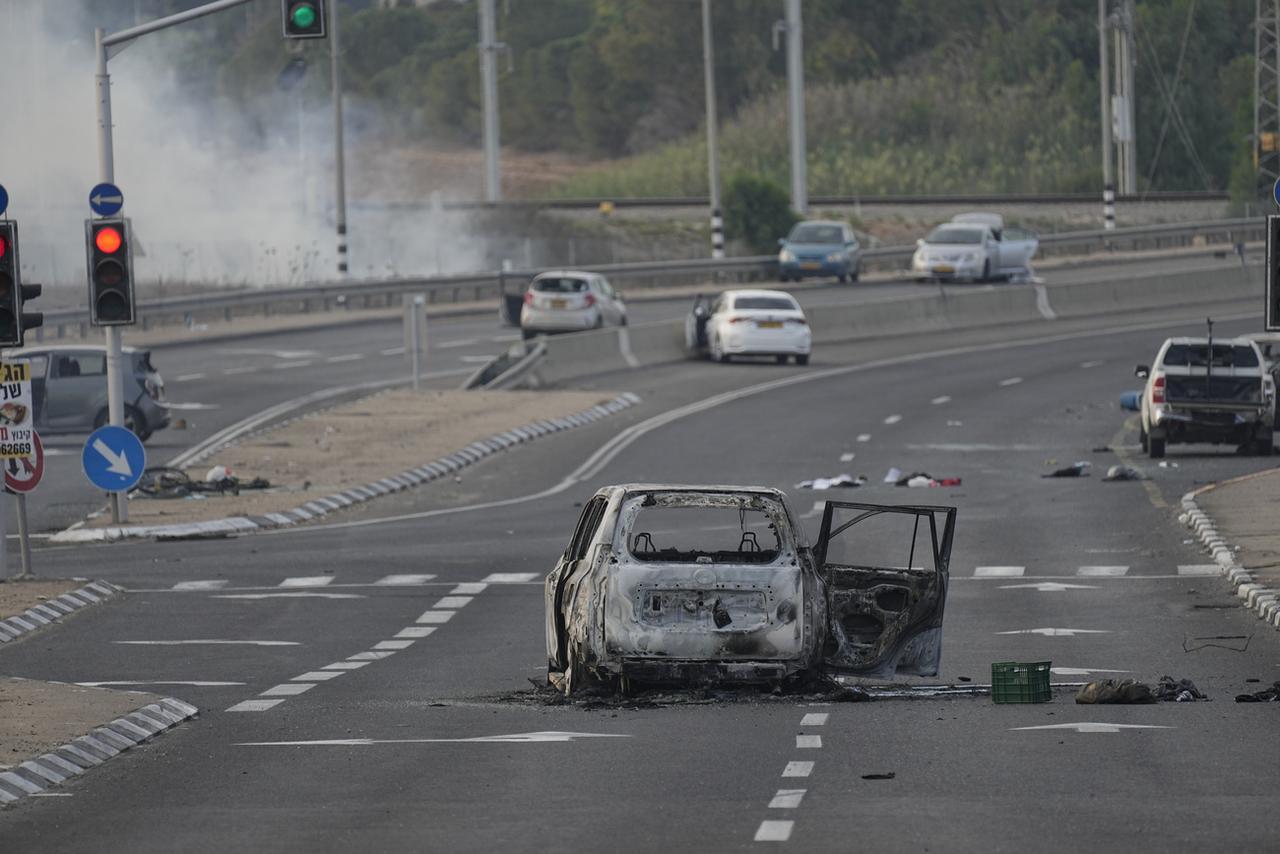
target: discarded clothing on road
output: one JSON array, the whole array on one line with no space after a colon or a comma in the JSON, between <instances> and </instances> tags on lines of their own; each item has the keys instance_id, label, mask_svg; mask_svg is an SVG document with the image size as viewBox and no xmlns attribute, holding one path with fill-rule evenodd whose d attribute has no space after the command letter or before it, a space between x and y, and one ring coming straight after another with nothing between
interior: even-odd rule
<instances>
[{"instance_id":1,"label":"discarded clothing on road","mask_svg":"<svg viewBox=\"0 0 1280 854\"><path fill-rule=\"evenodd\" d=\"M1163 701L1184 702L1209 699L1189 680L1185 679L1176 680L1166 675L1159 680L1155 693L1158 699Z\"/></svg>"},{"instance_id":2,"label":"discarded clothing on road","mask_svg":"<svg viewBox=\"0 0 1280 854\"><path fill-rule=\"evenodd\" d=\"M1156 702L1156 698L1149 686L1131 679L1120 680L1106 679L1088 683L1077 693L1074 701L1078 704L1148 704Z\"/></svg>"},{"instance_id":3,"label":"discarded clothing on road","mask_svg":"<svg viewBox=\"0 0 1280 854\"><path fill-rule=\"evenodd\" d=\"M1141 472L1131 466L1123 465L1114 465L1109 468L1106 474L1103 478L1104 481L1135 481L1145 479Z\"/></svg>"},{"instance_id":4,"label":"discarded clothing on road","mask_svg":"<svg viewBox=\"0 0 1280 854\"><path fill-rule=\"evenodd\" d=\"M960 477L935 478L924 472L914 472L910 474L903 475L899 469L891 468L885 479L885 483L893 483L897 486L914 488L927 487L943 487L960 486L962 482Z\"/></svg>"},{"instance_id":5,"label":"discarded clothing on road","mask_svg":"<svg viewBox=\"0 0 1280 854\"><path fill-rule=\"evenodd\" d=\"M159 466L146 469L136 487L136 492L148 497L164 499L183 498L199 493L210 493L238 495L241 489L265 489L270 487L270 481L259 477L246 481L229 475L229 471L218 466L210 470L203 481L194 480L182 469Z\"/></svg>"},{"instance_id":6,"label":"discarded clothing on road","mask_svg":"<svg viewBox=\"0 0 1280 854\"><path fill-rule=\"evenodd\" d=\"M854 477L848 474L841 474L830 478L818 478L802 481L796 484L794 488L803 489L824 490L834 488L853 488L860 487L868 481L865 475Z\"/></svg>"},{"instance_id":7,"label":"discarded clothing on road","mask_svg":"<svg viewBox=\"0 0 1280 854\"><path fill-rule=\"evenodd\" d=\"M1050 478L1084 477L1089 476L1089 469L1092 464L1087 461L1077 461L1070 466L1065 468L1058 469L1051 473L1042 474L1041 477Z\"/></svg>"},{"instance_id":8,"label":"discarded clothing on road","mask_svg":"<svg viewBox=\"0 0 1280 854\"><path fill-rule=\"evenodd\" d=\"M1280 702L1280 681L1276 681L1271 688L1265 689L1252 693L1240 694L1236 696L1235 701L1239 703L1268 702Z\"/></svg>"}]
</instances>

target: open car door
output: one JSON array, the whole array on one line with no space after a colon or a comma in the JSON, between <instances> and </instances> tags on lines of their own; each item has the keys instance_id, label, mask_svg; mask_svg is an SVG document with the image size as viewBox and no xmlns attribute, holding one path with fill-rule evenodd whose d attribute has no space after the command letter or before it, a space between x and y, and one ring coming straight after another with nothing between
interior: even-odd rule
<instances>
[{"instance_id":1,"label":"open car door","mask_svg":"<svg viewBox=\"0 0 1280 854\"><path fill-rule=\"evenodd\" d=\"M827 636L823 652L824 665L837 672L883 677L899 674L930 676L938 674L941 651L941 634L956 511L955 507L827 502L814 554L826 590Z\"/></svg>"}]
</instances>

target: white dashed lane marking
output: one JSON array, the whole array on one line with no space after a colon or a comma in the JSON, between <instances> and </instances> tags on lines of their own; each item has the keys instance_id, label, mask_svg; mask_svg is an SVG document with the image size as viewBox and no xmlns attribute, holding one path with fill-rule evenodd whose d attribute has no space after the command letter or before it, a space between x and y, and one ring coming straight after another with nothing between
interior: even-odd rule
<instances>
[{"instance_id":1,"label":"white dashed lane marking","mask_svg":"<svg viewBox=\"0 0 1280 854\"><path fill-rule=\"evenodd\" d=\"M455 612L450 610L443 611L427 611L417 618L416 622L420 624L442 624L449 621Z\"/></svg>"},{"instance_id":2,"label":"white dashed lane marking","mask_svg":"<svg viewBox=\"0 0 1280 854\"><path fill-rule=\"evenodd\" d=\"M255 712L266 711L283 702L283 698L278 699L260 700L247 700L236 704L226 710L228 712Z\"/></svg>"},{"instance_id":3,"label":"white dashed lane marking","mask_svg":"<svg viewBox=\"0 0 1280 854\"><path fill-rule=\"evenodd\" d=\"M793 829L794 822L789 820L765 820L760 824L753 841L773 841L784 842L789 840Z\"/></svg>"},{"instance_id":4,"label":"white dashed lane marking","mask_svg":"<svg viewBox=\"0 0 1280 854\"><path fill-rule=\"evenodd\" d=\"M784 769L781 776L785 778L800 777L809 777L813 770L815 763L812 761L789 761Z\"/></svg>"},{"instance_id":5,"label":"white dashed lane marking","mask_svg":"<svg viewBox=\"0 0 1280 854\"><path fill-rule=\"evenodd\" d=\"M769 804L769 808L774 809L795 809L800 807L803 798L807 791L806 789L779 789Z\"/></svg>"},{"instance_id":6,"label":"white dashed lane marking","mask_svg":"<svg viewBox=\"0 0 1280 854\"><path fill-rule=\"evenodd\" d=\"M408 648L416 642L412 639L403 639L401 640L387 640L376 643L373 647L374 650L400 650Z\"/></svg>"},{"instance_id":7,"label":"white dashed lane marking","mask_svg":"<svg viewBox=\"0 0 1280 854\"><path fill-rule=\"evenodd\" d=\"M850 462L855 458L855 454L851 452L848 452L841 454L840 459L841 462Z\"/></svg>"},{"instance_id":8,"label":"white dashed lane marking","mask_svg":"<svg viewBox=\"0 0 1280 854\"><path fill-rule=\"evenodd\" d=\"M279 586L283 588L304 587L319 587L329 585L333 580L334 576L314 576L310 577L292 577L284 579Z\"/></svg>"},{"instance_id":9,"label":"white dashed lane marking","mask_svg":"<svg viewBox=\"0 0 1280 854\"><path fill-rule=\"evenodd\" d=\"M479 582L473 583L458 583L450 592L451 595L474 595L482 592L489 586L485 583Z\"/></svg>"},{"instance_id":10,"label":"white dashed lane marking","mask_svg":"<svg viewBox=\"0 0 1280 854\"><path fill-rule=\"evenodd\" d=\"M859 434L856 438L856 442L862 443L869 442L872 438L871 434L863 433L865 434Z\"/></svg>"},{"instance_id":11,"label":"white dashed lane marking","mask_svg":"<svg viewBox=\"0 0 1280 854\"><path fill-rule=\"evenodd\" d=\"M1080 363L1080 368L1085 369L1089 369L1103 365L1104 363L1103 361L1092 360Z\"/></svg>"},{"instance_id":12,"label":"white dashed lane marking","mask_svg":"<svg viewBox=\"0 0 1280 854\"><path fill-rule=\"evenodd\" d=\"M384 586L406 586L419 585L434 579L437 576L430 574L393 574L384 577L375 582L375 585Z\"/></svg>"},{"instance_id":13,"label":"white dashed lane marking","mask_svg":"<svg viewBox=\"0 0 1280 854\"><path fill-rule=\"evenodd\" d=\"M397 638L423 638L427 637L435 631L435 627L427 626L411 626L400 630L395 636Z\"/></svg>"},{"instance_id":14,"label":"white dashed lane marking","mask_svg":"<svg viewBox=\"0 0 1280 854\"><path fill-rule=\"evenodd\" d=\"M974 577L1020 577L1024 575L1025 571L1025 567L1021 566L977 566L974 572Z\"/></svg>"},{"instance_id":15,"label":"white dashed lane marking","mask_svg":"<svg viewBox=\"0 0 1280 854\"><path fill-rule=\"evenodd\" d=\"M796 749L816 749L822 747L822 739L820 735L796 735Z\"/></svg>"},{"instance_id":16,"label":"white dashed lane marking","mask_svg":"<svg viewBox=\"0 0 1280 854\"><path fill-rule=\"evenodd\" d=\"M390 348L381 350L379 355L386 356L391 356L404 354L406 348L402 347L397 347L395 348Z\"/></svg>"},{"instance_id":17,"label":"white dashed lane marking","mask_svg":"<svg viewBox=\"0 0 1280 854\"><path fill-rule=\"evenodd\" d=\"M473 600L471 596L447 596L440 599L433 607L436 609L457 609L463 607Z\"/></svg>"},{"instance_id":18,"label":"white dashed lane marking","mask_svg":"<svg viewBox=\"0 0 1280 854\"><path fill-rule=\"evenodd\" d=\"M358 669L368 665L369 661L342 661L326 665L322 670L348 671Z\"/></svg>"},{"instance_id":19,"label":"white dashed lane marking","mask_svg":"<svg viewBox=\"0 0 1280 854\"><path fill-rule=\"evenodd\" d=\"M221 588L228 584L228 580L220 579L218 580L196 580L178 583L173 586L172 590L208 590Z\"/></svg>"},{"instance_id":20,"label":"white dashed lane marking","mask_svg":"<svg viewBox=\"0 0 1280 854\"><path fill-rule=\"evenodd\" d=\"M229 368L223 370L223 375L238 375L257 372L260 370L258 367L248 366L243 367Z\"/></svg>"},{"instance_id":21,"label":"white dashed lane marking","mask_svg":"<svg viewBox=\"0 0 1280 854\"><path fill-rule=\"evenodd\" d=\"M279 362L272 366L274 370L286 370L307 367L314 363L312 360L297 360L299 361L283 362Z\"/></svg>"},{"instance_id":22,"label":"white dashed lane marking","mask_svg":"<svg viewBox=\"0 0 1280 854\"><path fill-rule=\"evenodd\" d=\"M346 599L367 598L362 594L315 592L279 592L277 593L228 594L216 595L210 598L226 599L259 600L275 598L312 598L335 599Z\"/></svg>"},{"instance_id":23,"label":"white dashed lane marking","mask_svg":"<svg viewBox=\"0 0 1280 854\"><path fill-rule=\"evenodd\" d=\"M902 420L902 416L899 414L894 414L885 418L883 423L887 425L892 425L897 423Z\"/></svg>"},{"instance_id":24,"label":"white dashed lane marking","mask_svg":"<svg viewBox=\"0 0 1280 854\"><path fill-rule=\"evenodd\" d=\"M344 671L339 670L328 671L324 670L318 671L311 671L292 678L291 681L300 682L317 682L326 681L342 675Z\"/></svg>"},{"instance_id":25,"label":"white dashed lane marking","mask_svg":"<svg viewBox=\"0 0 1280 854\"><path fill-rule=\"evenodd\" d=\"M1007 387L1019 384L1023 381L1021 377L1011 377L1000 381L999 384L1002 387Z\"/></svg>"},{"instance_id":26,"label":"white dashed lane marking","mask_svg":"<svg viewBox=\"0 0 1280 854\"><path fill-rule=\"evenodd\" d=\"M826 724L829 717L829 713L808 713L801 719L801 726L822 726Z\"/></svg>"},{"instance_id":27,"label":"white dashed lane marking","mask_svg":"<svg viewBox=\"0 0 1280 854\"><path fill-rule=\"evenodd\" d=\"M1210 565L1178 565L1177 572L1179 576L1213 576L1221 574L1221 568L1215 563Z\"/></svg>"},{"instance_id":28,"label":"white dashed lane marking","mask_svg":"<svg viewBox=\"0 0 1280 854\"><path fill-rule=\"evenodd\" d=\"M365 354L359 353L353 353L325 358L325 362L330 363L338 363L362 360L365 358Z\"/></svg>"},{"instance_id":29,"label":"white dashed lane marking","mask_svg":"<svg viewBox=\"0 0 1280 854\"><path fill-rule=\"evenodd\" d=\"M952 398L946 395L942 395L934 398L929 402L933 405L941 405L950 402Z\"/></svg>"},{"instance_id":30,"label":"white dashed lane marking","mask_svg":"<svg viewBox=\"0 0 1280 854\"><path fill-rule=\"evenodd\" d=\"M302 683L284 683L272 687L263 692L258 696L265 697L286 697L299 695L316 686L314 684Z\"/></svg>"},{"instance_id":31,"label":"white dashed lane marking","mask_svg":"<svg viewBox=\"0 0 1280 854\"><path fill-rule=\"evenodd\" d=\"M181 375L174 378L174 382L184 382L197 380L205 378L208 375L204 373L194 373Z\"/></svg>"},{"instance_id":32,"label":"white dashed lane marking","mask_svg":"<svg viewBox=\"0 0 1280 854\"><path fill-rule=\"evenodd\" d=\"M470 346L478 343L477 339L471 338L441 342L435 346L438 349L446 349Z\"/></svg>"}]
</instances>

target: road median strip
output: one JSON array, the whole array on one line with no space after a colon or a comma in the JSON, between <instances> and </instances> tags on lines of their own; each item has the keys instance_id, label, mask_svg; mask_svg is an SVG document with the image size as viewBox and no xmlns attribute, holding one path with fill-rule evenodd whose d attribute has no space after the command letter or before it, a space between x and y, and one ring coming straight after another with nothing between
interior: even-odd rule
<instances>
[{"instance_id":1,"label":"road median strip","mask_svg":"<svg viewBox=\"0 0 1280 854\"><path fill-rule=\"evenodd\" d=\"M67 615L83 608L98 604L119 594L124 589L105 581L93 581L81 587L66 592L0 621L0 644L5 644L60 620Z\"/></svg>"}]
</instances>

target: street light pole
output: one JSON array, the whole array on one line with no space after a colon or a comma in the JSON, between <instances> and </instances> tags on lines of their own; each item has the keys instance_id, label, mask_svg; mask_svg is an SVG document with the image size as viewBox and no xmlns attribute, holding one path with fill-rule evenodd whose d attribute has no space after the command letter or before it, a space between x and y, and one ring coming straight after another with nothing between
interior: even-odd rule
<instances>
[{"instance_id":1,"label":"street light pole","mask_svg":"<svg viewBox=\"0 0 1280 854\"><path fill-rule=\"evenodd\" d=\"M340 277L345 278L348 272L347 218L346 203L344 133L341 75L340 71L339 10L339 0L331 0L330 27L329 35L331 67L331 84L334 120L335 182L335 208L337 239L337 270Z\"/></svg>"},{"instance_id":2,"label":"street light pole","mask_svg":"<svg viewBox=\"0 0 1280 854\"><path fill-rule=\"evenodd\" d=\"M708 157L712 258L718 260L724 258L724 241L720 189L716 95L715 88L713 44L711 20L710 0L702 0L703 55L704 63L704 82L706 105L706 137Z\"/></svg>"},{"instance_id":3,"label":"street light pole","mask_svg":"<svg viewBox=\"0 0 1280 854\"><path fill-rule=\"evenodd\" d=\"M785 0L785 25L787 44L787 71L790 140L792 208L800 215L807 212L806 146L805 135L802 27L800 0Z\"/></svg>"},{"instance_id":4,"label":"street light pole","mask_svg":"<svg viewBox=\"0 0 1280 854\"><path fill-rule=\"evenodd\" d=\"M482 89L482 129L485 164L485 199L492 204L502 199L500 170L499 125L496 54L503 46L497 43L494 0L479 0L480 42L479 46Z\"/></svg>"}]
</instances>

